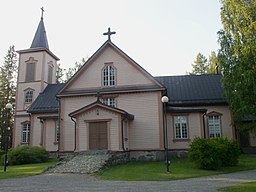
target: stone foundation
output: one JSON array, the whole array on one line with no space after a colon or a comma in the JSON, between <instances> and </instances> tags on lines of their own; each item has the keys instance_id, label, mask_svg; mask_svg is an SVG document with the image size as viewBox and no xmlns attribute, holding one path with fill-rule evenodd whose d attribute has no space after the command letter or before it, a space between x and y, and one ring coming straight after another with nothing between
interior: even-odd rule
<instances>
[{"instance_id":1,"label":"stone foundation","mask_svg":"<svg viewBox=\"0 0 256 192\"><path fill-rule=\"evenodd\" d=\"M108 152L111 154L111 158L109 160L109 164L113 165L118 164L122 164L126 163L130 161L161 161L165 160L165 151L161 150L157 151L158 150L151 150L149 151L133 151L115 152ZM188 155L188 151L184 150L178 150L174 151L168 151L168 156L171 157L178 157L180 158L189 156Z\"/></svg>"}]
</instances>

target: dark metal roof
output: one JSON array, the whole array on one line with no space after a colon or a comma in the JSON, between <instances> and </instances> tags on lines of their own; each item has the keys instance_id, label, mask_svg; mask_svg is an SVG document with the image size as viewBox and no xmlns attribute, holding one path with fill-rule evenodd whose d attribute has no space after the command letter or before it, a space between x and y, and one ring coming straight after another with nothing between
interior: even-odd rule
<instances>
[{"instance_id":1,"label":"dark metal roof","mask_svg":"<svg viewBox=\"0 0 256 192\"><path fill-rule=\"evenodd\" d=\"M65 84L49 84L44 90L43 92L39 94L39 95L36 99L32 104L28 110L28 113L45 113L45 112L49 113L58 112L59 105L56 97L57 94L60 90Z\"/></svg>"},{"instance_id":2,"label":"dark metal roof","mask_svg":"<svg viewBox=\"0 0 256 192\"><path fill-rule=\"evenodd\" d=\"M46 31L44 25L43 19L42 17L39 23L38 27L33 40L30 48L45 48L49 49L48 40L47 41Z\"/></svg>"},{"instance_id":3,"label":"dark metal roof","mask_svg":"<svg viewBox=\"0 0 256 192\"><path fill-rule=\"evenodd\" d=\"M226 104L227 103L224 97L224 92L221 84L221 80L222 76L217 74L207 74L203 75L194 75L172 76L168 76L154 77L167 88L167 94L169 98L169 104L176 106L182 106L203 105Z\"/></svg>"}]
</instances>

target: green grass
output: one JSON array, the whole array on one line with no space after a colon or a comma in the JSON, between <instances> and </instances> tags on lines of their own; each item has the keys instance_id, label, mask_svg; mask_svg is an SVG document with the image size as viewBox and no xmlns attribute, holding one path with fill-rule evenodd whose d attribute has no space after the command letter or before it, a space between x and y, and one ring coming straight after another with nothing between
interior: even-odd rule
<instances>
[{"instance_id":1,"label":"green grass","mask_svg":"<svg viewBox=\"0 0 256 192\"><path fill-rule=\"evenodd\" d=\"M248 183L244 183L231 186L225 187L218 189L219 191L226 192L255 192L256 190L256 182L250 182Z\"/></svg>"},{"instance_id":2,"label":"green grass","mask_svg":"<svg viewBox=\"0 0 256 192\"><path fill-rule=\"evenodd\" d=\"M16 178L19 177L30 176L40 174L44 172L47 168L52 166L56 164L56 161L51 161L46 163L30 164L21 165L9 166L8 165L7 170L5 173L3 170L4 167L2 166L0 166L0 179Z\"/></svg>"},{"instance_id":3,"label":"green grass","mask_svg":"<svg viewBox=\"0 0 256 192\"><path fill-rule=\"evenodd\" d=\"M186 158L175 158L171 159L171 164L170 168L171 172L170 174L166 173L166 167L164 162L130 162L124 165L120 165L112 166L107 168L96 174L100 179L111 180L116 180L141 181L145 180L152 181L159 181L172 180L185 179L195 177L199 177L211 175L221 174L246 170L252 169L256 169L256 156L246 156L244 155L239 158L239 162L237 166L233 167L226 167L219 170L211 171L213 170L206 170L198 169L195 164L191 162Z\"/></svg>"}]
</instances>

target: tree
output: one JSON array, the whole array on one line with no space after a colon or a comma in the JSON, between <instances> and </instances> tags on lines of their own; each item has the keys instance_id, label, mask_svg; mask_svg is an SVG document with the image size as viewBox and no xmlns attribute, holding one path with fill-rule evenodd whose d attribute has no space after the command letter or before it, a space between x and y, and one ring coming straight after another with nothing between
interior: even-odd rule
<instances>
[{"instance_id":1,"label":"tree","mask_svg":"<svg viewBox=\"0 0 256 192\"><path fill-rule=\"evenodd\" d=\"M9 135L10 136L8 145L11 146L12 137L13 117L13 111L15 110L10 111L5 108L6 104L9 103L14 104L15 102L16 88L17 65L16 66L17 60L17 55L14 49L14 46L10 46L7 55L4 57L4 61L3 66L0 67L0 99L1 97L0 104L0 129L1 138L0 136L1 145L1 149L3 149L5 142L4 138L5 139L4 135L6 134L5 130L8 125L11 129Z\"/></svg>"},{"instance_id":2,"label":"tree","mask_svg":"<svg viewBox=\"0 0 256 192\"><path fill-rule=\"evenodd\" d=\"M198 53L196 57L196 61L195 59L194 64L192 64L193 69L191 73L190 74L200 75L201 74L206 74L208 71L208 67L209 69L206 57L203 54L199 53Z\"/></svg>"},{"instance_id":3,"label":"tree","mask_svg":"<svg viewBox=\"0 0 256 192\"><path fill-rule=\"evenodd\" d=\"M66 82L65 81L64 77L64 73L66 69L62 68L61 68L60 64L57 64L56 77L56 82L57 84L62 83Z\"/></svg>"},{"instance_id":4,"label":"tree","mask_svg":"<svg viewBox=\"0 0 256 192\"><path fill-rule=\"evenodd\" d=\"M88 58L87 59L83 58L82 58L80 62L75 62L75 66L73 67L69 67L67 70L63 68L61 68L60 64L57 64L56 77L57 84L58 83L64 83L68 81L82 66L86 61Z\"/></svg>"},{"instance_id":5,"label":"tree","mask_svg":"<svg viewBox=\"0 0 256 192\"><path fill-rule=\"evenodd\" d=\"M213 51L212 50L210 57L209 55L208 72L209 74L213 74L220 73L220 67L217 61L217 56L215 52Z\"/></svg>"},{"instance_id":6,"label":"tree","mask_svg":"<svg viewBox=\"0 0 256 192\"><path fill-rule=\"evenodd\" d=\"M78 71L87 60L88 58L87 59L83 58L82 58L80 62L75 62L75 66L73 67L68 68L67 72L65 74L66 78L65 76L65 81L67 81Z\"/></svg>"},{"instance_id":7,"label":"tree","mask_svg":"<svg viewBox=\"0 0 256 192\"><path fill-rule=\"evenodd\" d=\"M221 18L223 26L223 29L218 32L220 47L218 55L218 60L222 66L224 91L233 114L233 124L237 125L243 129L249 129L256 128L256 122L253 120L251 126L241 126L240 122L242 118L248 115L256 116L256 44L256 0L221 0L222 7L221 10Z\"/></svg>"}]
</instances>

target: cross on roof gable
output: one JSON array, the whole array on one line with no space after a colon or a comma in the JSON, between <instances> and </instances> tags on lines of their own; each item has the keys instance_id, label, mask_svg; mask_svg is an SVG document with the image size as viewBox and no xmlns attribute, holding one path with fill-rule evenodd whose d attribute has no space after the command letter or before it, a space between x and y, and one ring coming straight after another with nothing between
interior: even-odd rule
<instances>
[{"instance_id":1,"label":"cross on roof gable","mask_svg":"<svg viewBox=\"0 0 256 192\"><path fill-rule=\"evenodd\" d=\"M116 32L111 32L110 26L108 29L108 32L103 33L103 35L107 35L108 37L108 41L111 41L111 35L116 34Z\"/></svg>"}]
</instances>

